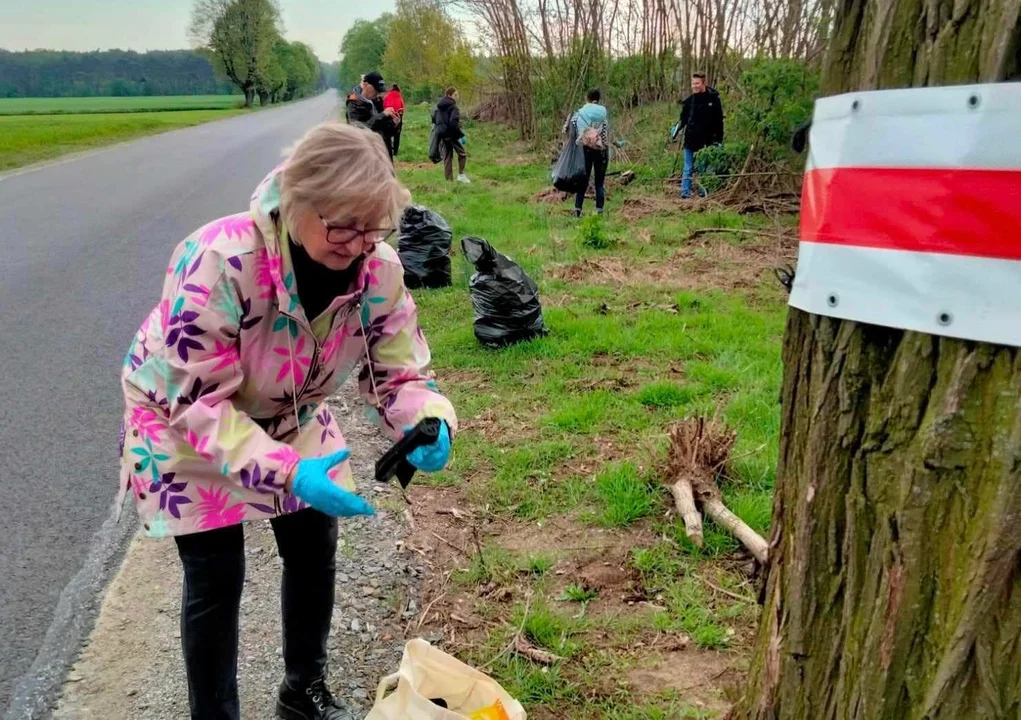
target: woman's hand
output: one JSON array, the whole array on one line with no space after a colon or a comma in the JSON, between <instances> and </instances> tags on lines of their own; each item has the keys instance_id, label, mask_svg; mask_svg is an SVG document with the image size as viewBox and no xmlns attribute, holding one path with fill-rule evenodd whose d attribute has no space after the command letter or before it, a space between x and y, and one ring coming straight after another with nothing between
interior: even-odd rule
<instances>
[{"instance_id":1,"label":"woman's hand","mask_svg":"<svg viewBox=\"0 0 1021 720\"><path fill-rule=\"evenodd\" d=\"M328 471L349 458L350 454L348 450L342 450L325 457L304 459L299 462L292 478L288 478L285 488L312 507L330 516L374 515L375 511L369 503L355 494L336 486L328 476Z\"/></svg>"},{"instance_id":2,"label":"woman's hand","mask_svg":"<svg viewBox=\"0 0 1021 720\"><path fill-rule=\"evenodd\" d=\"M406 456L409 463L419 469L426 472L437 472L443 469L449 460L451 444L447 423L442 420L438 439L432 444L417 448ZM410 426L405 428L405 433L409 432L414 427Z\"/></svg>"}]
</instances>

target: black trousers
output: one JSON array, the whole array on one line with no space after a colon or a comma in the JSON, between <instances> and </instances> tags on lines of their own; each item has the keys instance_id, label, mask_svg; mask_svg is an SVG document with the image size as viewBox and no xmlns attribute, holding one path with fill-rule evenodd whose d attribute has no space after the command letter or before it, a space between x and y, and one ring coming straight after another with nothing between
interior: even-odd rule
<instances>
[{"instance_id":1,"label":"black trousers","mask_svg":"<svg viewBox=\"0 0 1021 720\"><path fill-rule=\"evenodd\" d=\"M187 675L192 720L238 720L240 716L237 681L239 608L245 573L243 527L236 525L215 530L177 537L176 541L184 570L181 616L181 640ZM286 683L297 690L326 674L327 645L334 601L336 565L335 560L338 531L337 521L311 508L275 518L271 521L283 567L281 588L283 653Z\"/></svg>"},{"instance_id":2,"label":"black trousers","mask_svg":"<svg viewBox=\"0 0 1021 720\"><path fill-rule=\"evenodd\" d=\"M398 155L400 144L403 125L403 122L397 125L390 138L391 146L391 158L395 157Z\"/></svg>"},{"instance_id":3,"label":"black trousers","mask_svg":"<svg viewBox=\"0 0 1021 720\"><path fill-rule=\"evenodd\" d=\"M584 147L584 153L586 172L586 178L591 178L594 169L595 173L594 179L596 206L598 210L603 210L605 198L605 179L608 163L608 151ZM586 186L576 194L575 206L578 213L582 209L587 188L587 181Z\"/></svg>"}]
</instances>

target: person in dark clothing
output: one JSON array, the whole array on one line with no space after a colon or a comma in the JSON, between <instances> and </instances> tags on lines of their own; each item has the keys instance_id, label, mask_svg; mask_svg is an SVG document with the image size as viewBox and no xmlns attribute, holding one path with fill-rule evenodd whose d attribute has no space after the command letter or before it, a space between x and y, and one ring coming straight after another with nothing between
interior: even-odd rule
<instances>
[{"instance_id":1,"label":"person in dark clothing","mask_svg":"<svg viewBox=\"0 0 1021 720\"><path fill-rule=\"evenodd\" d=\"M681 198L690 198L692 191L692 176L694 169L694 154L707 146L722 143L724 131L722 106L718 92L706 84L706 76L702 73L693 73L691 85L692 93L682 101L682 109L678 128L686 130L683 144L684 164L681 193Z\"/></svg>"},{"instance_id":2,"label":"person in dark clothing","mask_svg":"<svg viewBox=\"0 0 1021 720\"><path fill-rule=\"evenodd\" d=\"M575 217L581 216L589 178L594 177L596 208L598 214L603 214L605 197L605 178L609 159L608 144L609 127L607 110L601 103L601 91L597 88L592 88L586 95L587 103L571 115L567 123L574 123L579 145L584 149L586 185L577 192L575 203ZM569 128L565 123L564 133Z\"/></svg>"},{"instance_id":3,"label":"person in dark clothing","mask_svg":"<svg viewBox=\"0 0 1021 720\"><path fill-rule=\"evenodd\" d=\"M391 160L393 159L393 150L390 139L396 132L402 118L391 108L383 108L383 94L386 90L386 86L380 73L374 71L363 76L362 82L349 93L346 102L346 119L349 124L361 124L381 136L388 150Z\"/></svg>"},{"instance_id":4,"label":"person in dark clothing","mask_svg":"<svg viewBox=\"0 0 1021 720\"><path fill-rule=\"evenodd\" d=\"M465 174L466 160L466 153L465 148L466 138L461 126L459 109L457 105L459 94L456 88L450 86L446 91L444 97L439 100L433 115L433 121L437 127L446 180L450 181L454 179L452 166L453 156L456 152L458 159L458 170L457 181L463 183L471 183Z\"/></svg>"}]
</instances>

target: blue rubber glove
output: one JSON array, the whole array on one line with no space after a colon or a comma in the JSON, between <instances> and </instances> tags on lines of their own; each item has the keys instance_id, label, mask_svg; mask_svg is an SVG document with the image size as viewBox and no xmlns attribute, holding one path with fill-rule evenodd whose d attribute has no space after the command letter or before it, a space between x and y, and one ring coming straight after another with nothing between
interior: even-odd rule
<instances>
[{"instance_id":1,"label":"blue rubber glove","mask_svg":"<svg viewBox=\"0 0 1021 720\"><path fill-rule=\"evenodd\" d=\"M296 474L292 483L292 492L310 506L330 516L373 515L375 512L371 505L359 496L335 485L327 474L330 469L347 460L350 455L348 450L342 450L322 458L303 459L298 463Z\"/></svg>"},{"instance_id":2,"label":"blue rubber glove","mask_svg":"<svg viewBox=\"0 0 1021 720\"><path fill-rule=\"evenodd\" d=\"M406 456L409 463L420 470L427 472L437 472L443 469L449 460L451 445L448 427L446 421L441 421L440 433L435 443L417 448ZM405 433L412 430L414 426L408 426L404 428Z\"/></svg>"},{"instance_id":3,"label":"blue rubber glove","mask_svg":"<svg viewBox=\"0 0 1021 720\"><path fill-rule=\"evenodd\" d=\"M467 140L466 136L462 136L459 141L462 146L466 146Z\"/></svg>"}]
</instances>

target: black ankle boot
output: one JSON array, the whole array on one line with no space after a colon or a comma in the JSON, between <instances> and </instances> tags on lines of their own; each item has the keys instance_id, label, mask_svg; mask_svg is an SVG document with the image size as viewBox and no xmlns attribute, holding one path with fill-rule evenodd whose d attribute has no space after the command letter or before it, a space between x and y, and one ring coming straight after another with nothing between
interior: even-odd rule
<instances>
[{"instance_id":1,"label":"black ankle boot","mask_svg":"<svg viewBox=\"0 0 1021 720\"><path fill-rule=\"evenodd\" d=\"M285 681L281 686L276 709L276 716L283 720L355 720L356 716L348 707L333 697L325 682L325 677L311 682L308 686L300 689L291 688Z\"/></svg>"}]
</instances>

